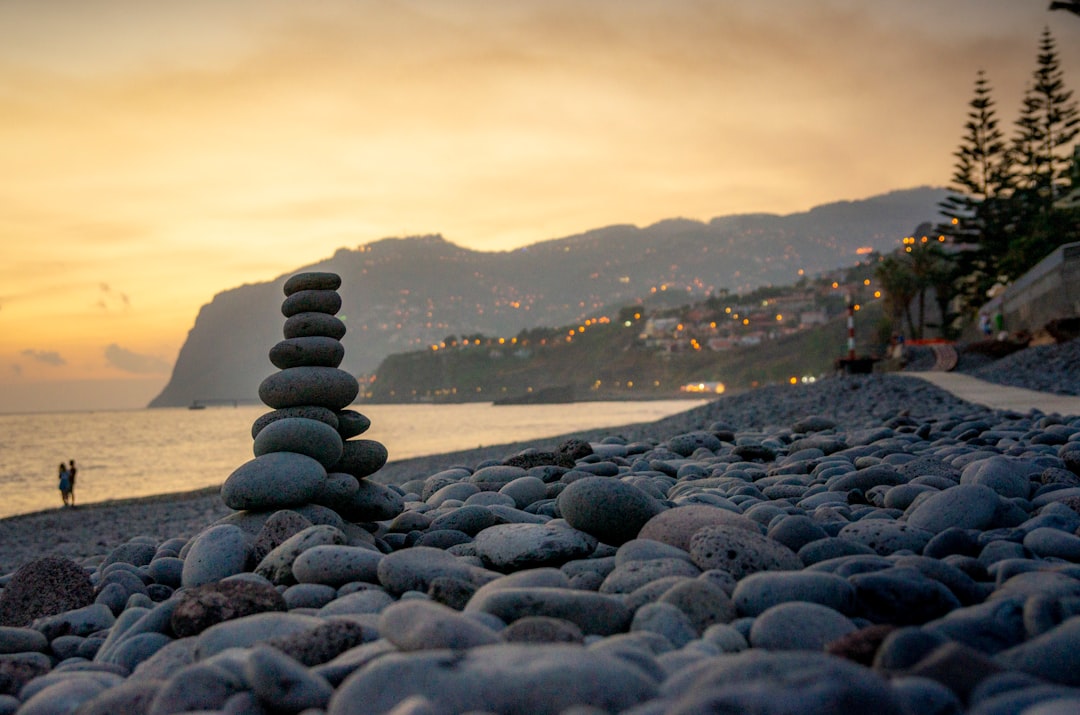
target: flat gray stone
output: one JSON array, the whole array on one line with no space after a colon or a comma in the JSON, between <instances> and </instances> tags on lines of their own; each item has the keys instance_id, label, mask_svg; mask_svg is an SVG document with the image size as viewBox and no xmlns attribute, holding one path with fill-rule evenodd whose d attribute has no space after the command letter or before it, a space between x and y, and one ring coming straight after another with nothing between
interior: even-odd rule
<instances>
[{"instance_id":1,"label":"flat gray stone","mask_svg":"<svg viewBox=\"0 0 1080 715\"><path fill-rule=\"evenodd\" d=\"M295 274L286 280L283 286L283 290L286 297L303 290L337 290L341 285L341 275L331 272L309 271Z\"/></svg>"},{"instance_id":2,"label":"flat gray stone","mask_svg":"<svg viewBox=\"0 0 1080 715\"><path fill-rule=\"evenodd\" d=\"M269 351L269 359L274 366L280 369L305 366L339 367L345 352L341 342L333 338L322 336L310 336L306 337L287 339L279 342Z\"/></svg>"},{"instance_id":3,"label":"flat gray stone","mask_svg":"<svg viewBox=\"0 0 1080 715\"><path fill-rule=\"evenodd\" d=\"M382 553L367 548L344 545L318 545L305 550L297 556L292 565L293 575L299 583L316 583L339 587L347 583L359 581L378 584L378 566L384 557Z\"/></svg>"},{"instance_id":4,"label":"flat gray stone","mask_svg":"<svg viewBox=\"0 0 1080 715\"><path fill-rule=\"evenodd\" d=\"M286 339L315 336L322 336L340 340L346 333L346 325L339 318L325 313L315 312L306 312L291 316L285 322L283 329L283 334Z\"/></svg>"},{"instance_id":5,"label":"flat gray stone","mask_svg":"<svg viewBox=\"0 0 1080 715\"><path fill-rule=\"evenodd\" d=\"M855 606L855 590L847 580L831 573L807 571L762 571L747 576L737 583L731 599L741 616L757 616L773 606L792 601L804 601L826 606L842 614L852 614Z\"/></svg>"},{"instance_id":6,"label":"flat gray stone","mask_svg":"<svg viewBox=\"0 0 1080 715\"><path fill-rule=\"evenodd\" d=\"M396 596L408 591L427 592L430 582L439 577L456 578L478 586L498 578L499 574L474 565L440 549L429 547L418 546L393 552L384 556L377 568L379 583L391 594Z\"/></svg>"},{"instance_id":7,"label":"flat gray stone","mask_svg":"<svg viewBox=\"0 0 1080 715\"><path fill-rule=\"evenodd\" d=\"M576 624L584 633L607 636L626 631L632 620L632 611L616 596L567 588L549 587L508 587L486 591L480 590L468 601L465 612L476 611L492 614L509 624L521 618L535 616L542 616L566 620Z\"/></svg>"},{"instance_id":8,"label":"flat gray stone","mask_svg":"<svg viewBox=\"0 0 1080 715\"><path fill-rule=\"evenodd\" d=\"M232 472L222 486L221 496L227 507L237 510L274 510L304 505L311 501L326 478L326 469L316 460L308 456L292 452L271 452L257 457L245 463Z\"/></svg>"},{"instance_id":9,"label":"flat gray stone","mask_svg":"<svg viewBox=\"0 0 1080 715\"><path fill-rule=\"evenodd\" d=\"M336 411L348 407L356 397L359 391L359 383L353 375L337 368L325 367L293 367L274 373L263 380L258 389L260 399L269 406L276 409L307 405L321 406Z\"/></svg>"},{"instance_id":10,"label":"flat gray stone","mask_svg":"<svg viewBox=\"0 0 1080 715\"><path fill-rule=\"evenodd\" d=\"M483 530L476 534L473 544L476 551L487 567L502 572L548 566L559 566L566 562L589 555L595 550L597 543L595 538L579 530L545 524L500 524Z\"/></svg>"},{"instance_id":11,"label":"flat gray stone","mask_svg":"<svg viewBox=\"0 0 1080 715\"><path fill-rule=\"evenodd\" d=\"M303 313L320 313L334 315L340 310L342 303L340 295L335 290L317 289L303 289L288 295L281 305L281 312L286 318Z\"/></svg>"}]
</instances>

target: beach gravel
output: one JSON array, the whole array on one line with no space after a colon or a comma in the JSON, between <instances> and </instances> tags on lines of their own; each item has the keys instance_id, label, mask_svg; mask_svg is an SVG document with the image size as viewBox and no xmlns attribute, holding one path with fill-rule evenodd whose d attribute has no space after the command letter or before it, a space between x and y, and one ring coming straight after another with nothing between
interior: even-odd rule
<instances>
[{"instance_id":1,"label":"beach gravel","mask_svg":"<svg viewBox=\"0 0 1080 715\"><path fill-rule=\"evenodd\" d=\"M994 410L963 402L920 380L892 375L834 377L811 385L769 387L721 399L659 422L388 464L368 479L386 493L386 507L353 522L328 519L312 504L279 513L270 508L235 515L211 492L17 517L1 521L0 712L325 712L330 715L481 712L571 715L748 712L764 714L866 712L1058 713L1080 699L1080 416ZM61 528L80 538L55 544L44 531ZM355 474L329 487L346 493L361 481Z\"/></svg>"}]
</instances>

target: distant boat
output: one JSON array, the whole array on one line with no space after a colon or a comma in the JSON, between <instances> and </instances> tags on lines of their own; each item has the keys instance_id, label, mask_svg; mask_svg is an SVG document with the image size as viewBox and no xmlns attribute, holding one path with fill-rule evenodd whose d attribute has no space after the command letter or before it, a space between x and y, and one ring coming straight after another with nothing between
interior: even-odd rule
<instances>
[{"instance_id":1,"label":"distant boat","mask_svg":"<svg viewBox=\"0 0 1080 715\"><path fill-rule=\"evenodd\" d=\"M188 409L193 410L202 410L206 408L206 405L198 402L194 402L189 405Z\"/></svg>"}]
</instances>

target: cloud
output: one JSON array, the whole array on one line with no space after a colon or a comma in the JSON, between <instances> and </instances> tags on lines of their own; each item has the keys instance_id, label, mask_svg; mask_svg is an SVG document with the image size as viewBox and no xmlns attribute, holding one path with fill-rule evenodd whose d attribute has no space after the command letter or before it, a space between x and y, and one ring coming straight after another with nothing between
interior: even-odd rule
<instances>
[{"instance_id":1,"label":"cloud","mask_svg":"<svg viewBox=\"0 0 1080 715\"><path fill-rule=\"evenodd\" d=\"M168 362L156 356L139 354L113 343L107 346L104 351L105 358L110 365L123 371L138 374L157 374L168 373L170 366Z\"/></svg>"},{"instance_id":2,"label":"cloud","mask_svg":"<svg viewBox=\"0 0 1080 715\"><path fill-rule=\"evenodd\" d=\"M65 359L56 351L42 351L30 349L22 350L22 355L44 364L52 366L62 366L67 364Z\"/></svg>"}]
</instances>

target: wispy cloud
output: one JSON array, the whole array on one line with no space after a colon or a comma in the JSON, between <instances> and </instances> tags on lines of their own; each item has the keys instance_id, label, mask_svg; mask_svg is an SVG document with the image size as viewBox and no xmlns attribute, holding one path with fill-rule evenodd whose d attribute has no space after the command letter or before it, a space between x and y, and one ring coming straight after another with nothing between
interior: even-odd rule
<instances>
[{"instance_id":1,"label":"wispy cloud","mask_svg":"<svg viewBox=\"0 0 1080 715\"><path fill-rule=\"evenodd\" d=\"M123 371L138 374L159 374L168 373L171 364L159 357L151 355L140 354L113 343L105 347L104 354L106 361L112 366Z\"/></svg>"},{"instance_id":2,"label":"wispy cloud","mask_svg":"<svg viewBox=\"0 0 1080 715\"><path fill-rule=\"evenodd\" d=\"M41 363L52 366L62 366L68 363L57 351L46 351L30 349L24 349L21 354L26 357Z\"/></svg>"}]
</instances>

